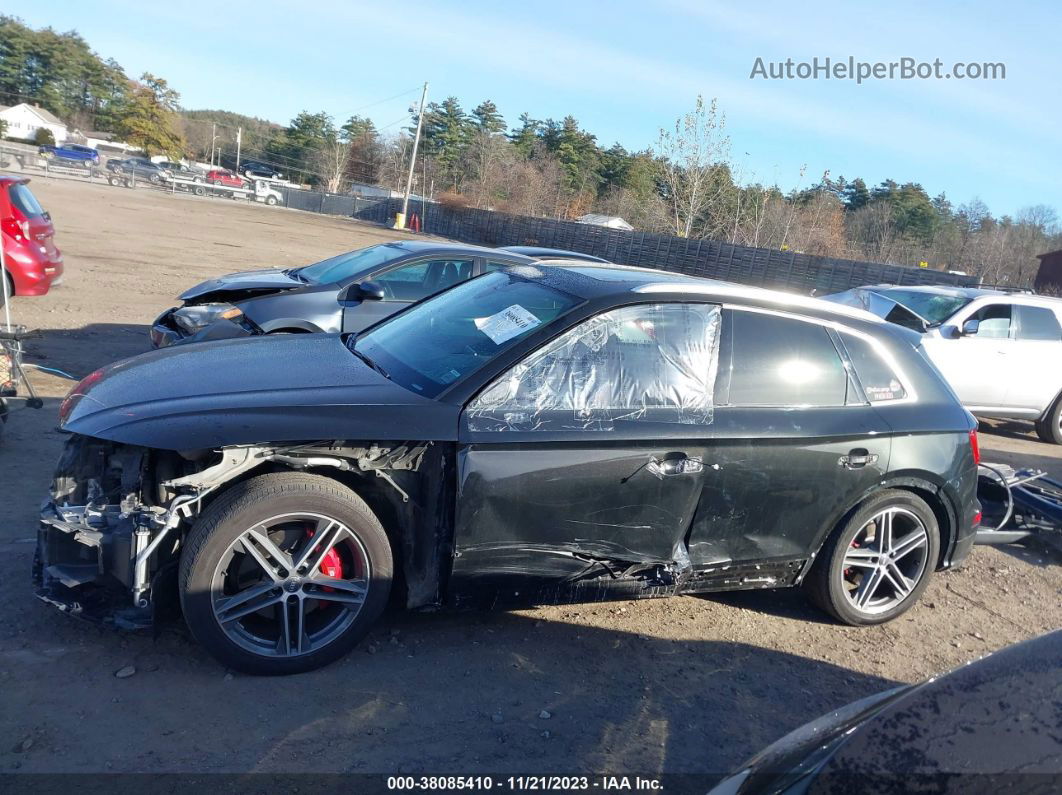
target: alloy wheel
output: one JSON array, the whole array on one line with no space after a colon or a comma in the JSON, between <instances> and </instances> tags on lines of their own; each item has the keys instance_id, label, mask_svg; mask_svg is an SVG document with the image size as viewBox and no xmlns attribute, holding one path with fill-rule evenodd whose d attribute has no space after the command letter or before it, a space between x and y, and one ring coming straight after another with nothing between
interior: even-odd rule
<instances>
[{"instance_id":1,"label":"alloy wheel","mask_svg":"<svg viewBox=\"0 0 1062 795\"><path fill-rule=\"evenodd\" d=\"M913 512L901 507L888 507L876 514L857 532L844 556L841 575L846 599L855 609L865 614L879 614L891 610L908 598L923 577L927 567L929 543L928 532L921 519Z\"/></svg>"},{"instance_id":2,"label":"alloy wheel","mask_svg":"<svg viewBox=\"0 0 1062 795\"><path fill-rule=\"evenodd\" d=\"M227 637L239 647L260 656L290 658L317 651L337 639L356 619L366 600L371 575L369 558L359 538L344 524L327 516L310 513L278 515L245 530L229 546L219 560L212 579L211 598L214 618Z\"/></svg>"}]
</instances>

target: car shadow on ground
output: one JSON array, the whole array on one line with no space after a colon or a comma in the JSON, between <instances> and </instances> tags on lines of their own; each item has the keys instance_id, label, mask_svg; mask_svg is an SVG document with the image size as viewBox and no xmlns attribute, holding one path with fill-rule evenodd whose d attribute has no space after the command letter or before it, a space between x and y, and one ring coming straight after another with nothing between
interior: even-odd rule
<instances>
[{"instance_id":1,"label":"car shadow on ground","mask_svg":"<svg viewBox=\"0 0 1062 795\"><path fill-rule=\"evenodd\" d=\"M169 771L278 773L315 772L450 775L576 774L591 771L642 775L675 774L698 777L671 791L702 791L756 751L805 722L853 700L896 686L896 682L800 656L737 642L689 640L538 618L535 611L410 614L391 616L343 660L327 668L294 677L266 678L227 674L181 631L165 630L160 637L126 636L120 656L137 667L137 675L118 681L106 670L88 687L77 686L69 706L97 715L96 732L105 737L110 723L128 720L128 713L110 704L147 705L151 731L139 733L114 769L143 770L136 759ZM120 639L111 633L66 624L56 615L62 635L77 634L78 657L94 661L111 658ZM210 728L193 761L171 759L157 737L202 732L202 715L210 715ZM172 704L159 704L160 693L180 694ZM251 775L246 788L257 789L266 777Z\"/></svg>"},{"instance_id":2,"label":"car shadow on ground","mask_svg":"<svg viewBox=\"0 0 1062 795\"><path fill-rule=\"evenodd\" d=\"M978 424L979 432L995 436L999 436L1024 441L1034 442L1046 445L1050 444L1040 439L1036 432L1033 421L1026 422L1015 420L993 420L989 421L981 420Z\"/></svg>"},{"instance_id":3,"label":"car shadow on ground","mask_svg":"<svg viewBox=\"0 0 1062 795\"><path fill-rule=\"evenodd\" d=\"M806 622L837 626L838 623L810 603L799 588L745 590L704 594L697 597L717 602L737 608L752 610L769 615Z\"/></svg>"},{"instance_id":4,"label":"car shadow on ground","mask_svg":"<svg viewBox=\"0 0 1062 795\"><path fill-rule=\"evenodd\" d=\"M137 324L94 323L75 329L38 329L39 336L25 341L25 363L58 369L78 379L111 362L137 355L151 350L147 325Z\"/></svg>"}]
</instances>

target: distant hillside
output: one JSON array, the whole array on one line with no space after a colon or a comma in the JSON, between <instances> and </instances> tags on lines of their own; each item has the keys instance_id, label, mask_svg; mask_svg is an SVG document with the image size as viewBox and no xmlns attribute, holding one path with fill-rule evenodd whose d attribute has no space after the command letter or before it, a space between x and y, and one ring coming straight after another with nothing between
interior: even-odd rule
<instances>
[{"instance_id":1,"label":"distant hillside","mask_svg":"<svg viewBox=\"0 0 1062 795\"><path fill-rule=\"evenodd\" d=\"M285 126L267 120L223 110L199 109L195 110L181 110L180 115L190 153L198 159L207 160L210 155L213 124L217 125L215 146L219 147L227 160L235 156L237 130L242 127L241 159L265 157L270 141L283 134Z\"/></svg>"}]
</instances>

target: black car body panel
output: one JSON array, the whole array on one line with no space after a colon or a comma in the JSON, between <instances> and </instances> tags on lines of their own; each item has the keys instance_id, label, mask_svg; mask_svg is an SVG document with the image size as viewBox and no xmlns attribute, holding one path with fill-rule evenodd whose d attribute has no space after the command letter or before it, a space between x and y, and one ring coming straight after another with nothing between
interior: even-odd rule
<instances>
[{"instance_id":1,"label":"black car body panel","mask_svg":"<svg viewBox=\"0 0 1062 795\"><path fill-rule=\"evenodd\" d=\"M1062 631L1057 631L1011 646L918 685L906 686L855 702L798 729L761 751L713 793L769 793L819 791L895 792L916 789L934 782L938 785L952 777L947 791L1056 791L1062 783L1062 711Z\"/></svg>"},{"instance_id":2,"label":"black car body panel","mask_svg":"<svg viewBox=\"0 0 1062 795\"><path fill-rule=\"evenodd\" d=\"M408 439L453 440L459 411L447 404L428 400L392 383L353 355L344 346L339 335L294 335L273 339L257 337L218 342L199 350L181 347L160 350L109 365L91 376L92 388L81 398L76 387L64 406L63 428L77 434L160 449L187 450L261 442L291 442L328 436L337 439L387 439L391 427ZM192 371L201 371L205 378L191 379Z\"/></svg>"},{"instance_id":3,"label":"black car body panel","mask_svg":"<svg viewBox=\"0 0 1062 795\"><path fill-rule=\"evenodd\" d=\"M111 483L108 500L144 500L126 491L138 482L92 472L104 461L128 456L153 462L138 493L164 493L166 499L140 511L183 526L188 519L171 505L182 497L197 506L227 484L259 472L293 468L334 476L367 498L393 534L405 574L408 607L479 602L555 602L799 584L830 530L871 492L884 486L912 490L934 507L942 533L941 567L961 562L974 538L976 476L969 436L976 424L904 331L859 311L801 298L647 270L588 266L513 267L453 288L359 335L300 335L223 341L171 348L117 363L85 379L62 405L63 429L77 434L70 445L104 452L76 453L43 515L41 550L61 550L38 564L43 596L56 602L64 548L48 541L80 528L69 494L95 493L83 483ZM623 414L573 429L551 419L583 419L570 408L545 409L535 418L504 414L492 419L473 406L498 378L601 313L663 306L701 313L722 329L710 410L691 422ZM727 334L741 312L795 319L814 328L841 368L841 334L873 339L902 375L906 398L872 403L855 375L840 376L845 406L734 406L740 361ZM504 308L512 291L527 289L563 297L556 314L517 336L487 360L434 325L449 300L493 290ZM471 362L469 369L446 375L433 396L391 363L377 338L389 333L431 361ZM628 323L631 351L651 351L667 325L644 327ZM466 325L485 310L476 298ZM417 322L420 334L393 332ZM475 319L477 336L493 317Z\"/></svg>"}]
</instances>

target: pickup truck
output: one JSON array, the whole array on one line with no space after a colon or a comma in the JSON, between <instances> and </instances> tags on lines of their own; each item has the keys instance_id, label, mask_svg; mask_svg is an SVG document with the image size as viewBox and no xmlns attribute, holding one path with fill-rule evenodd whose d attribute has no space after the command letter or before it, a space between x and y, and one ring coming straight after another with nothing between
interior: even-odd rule
<instances>
[{"instance_id":1,"label":"pickup truck","mask_svg":"<svg viewBox=\"0 0 1062 795\"><path fill-rule=\"evenodd\" d=\"M63 160L76 162L88 166L99 165L100 160L99 153L91 147L75 144L65 144L61 146L53 146L47 145L39 147L38 152L43 155Z\"/></svg>"}]
</instances>

